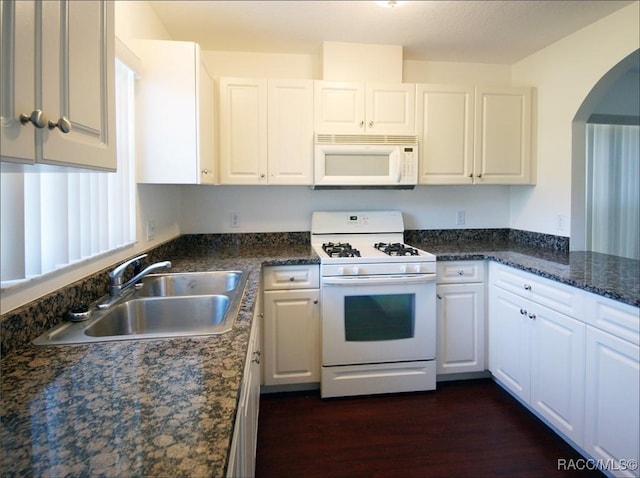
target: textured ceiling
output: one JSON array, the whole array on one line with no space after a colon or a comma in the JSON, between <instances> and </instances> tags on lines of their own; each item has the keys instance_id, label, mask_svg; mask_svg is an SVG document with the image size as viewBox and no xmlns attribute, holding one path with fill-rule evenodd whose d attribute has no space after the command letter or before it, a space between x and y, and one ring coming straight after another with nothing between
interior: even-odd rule
<instances>
[{"instance_id":1,"label":"textured ceiling","mask_svg":"<svg viewBox=\"0 0 640 478\"><path fill-rule=\"evenodd\" d=\"M506 1L481 0L475 1L405 1L392 8L386 8L373 1L168 1L149 1L174 40L196 41L204 50L218 50L308 54L320 54L322 41L368 43L402 45L405 59L511 64L637 0L613 1L580 0Z\"/></svg>"}]
</instances>

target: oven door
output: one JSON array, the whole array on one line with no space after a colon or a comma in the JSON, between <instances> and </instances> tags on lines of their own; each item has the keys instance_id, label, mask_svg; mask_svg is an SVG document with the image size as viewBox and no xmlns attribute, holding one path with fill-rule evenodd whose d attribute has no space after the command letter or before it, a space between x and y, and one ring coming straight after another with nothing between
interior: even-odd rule
<instances>
[{"instance_id":1,"label":"oven door","mask_svg":"<svg viewBox=\"0 0 640 478\"><path fill-rule=\"evenodd\" d=\"M435 274L406 276L368 276L346 277L324 277L322 281L322 308L323 366L346 365L435 359L436 325Z\"/></svg>"}]
</instances>

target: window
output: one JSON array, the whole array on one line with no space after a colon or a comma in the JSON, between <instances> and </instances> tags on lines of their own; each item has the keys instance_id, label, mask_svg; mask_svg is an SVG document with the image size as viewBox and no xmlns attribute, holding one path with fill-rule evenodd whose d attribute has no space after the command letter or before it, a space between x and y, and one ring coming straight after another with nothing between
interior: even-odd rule
<instances>
[{"instance_id":1,"label":"window","mask_svg":"<svg viewBox=\"0 0 640 478\"><path fill-rule=\"evenodd\" d=\"M116 118L117 146L117 172L113 173L51 168L53 172L30 172L27 168L3 163L0 178L1 201L0 206L1 225L0 234L1 269L0 280L3 288L62 269L135 242L135 176L133 147L134 103L134 72L122 62L116 60Z\"/></svg>"},{"instance_id":2,"label":"window","mask_svg":"<svg viewBox=\"0 0 640 478\"><path fill-rule=\"evenodd\" d=\"M587 250L604 253L640 260L640 125L592 124L588 123L587 128Z\"/></svg>"}]
</instances>

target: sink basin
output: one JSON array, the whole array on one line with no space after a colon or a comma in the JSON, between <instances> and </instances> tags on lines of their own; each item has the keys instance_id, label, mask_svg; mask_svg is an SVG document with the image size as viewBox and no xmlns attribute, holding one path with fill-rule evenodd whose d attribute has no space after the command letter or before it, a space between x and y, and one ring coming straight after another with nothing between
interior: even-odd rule
<instances>
[{"instance_id":1,"label":"sink basin","mask_svg":"<svg viewBox=\"0 0 640 478\"><path fill-rule=\"evenodd\" d=\"M154 297L200 295L221 294L227 293L236 289L241 284L244 277L243 272L237 271L218 271L214 272L171 273L148 275L142 281L142 287L135 293L140 297Z\"/></svg>"},{"instance_id":2,"label":"sink basin","mask_svg":"<svg viewBox=\"0 0 640 478\"><path fill-rule=\"evenodd\" d=\"M114 307L87 327L84 332L87 336L94 337L124 336L141 335L157 337L221 333L232 326L233 321L228 321L226 315L230 301L229 297L224 295L210 295L212 296L157 298L143 298L129 300Z\"/></svg>"},{"instance_id":3,"label":"sink basin","mask_svg":"<svg viewBox=\"0 0 640 478\"><path fill-rule=\"evenodd\" d=\"M151 275L144 278L142 287L132 293L126 294L107 309L91 308L90 318L82 322L65 322L39 336L33 343L37 345L58 345L113 341L223 334L233 329L240 308L249 273L237 271L215 272L163 274Z\"/></svg>"}]
</instances>

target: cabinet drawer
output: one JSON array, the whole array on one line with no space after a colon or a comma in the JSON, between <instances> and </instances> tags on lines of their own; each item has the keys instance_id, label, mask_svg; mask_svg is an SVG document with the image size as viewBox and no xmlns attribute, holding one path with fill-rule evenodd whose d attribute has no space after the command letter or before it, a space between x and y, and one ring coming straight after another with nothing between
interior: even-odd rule
<instances>
[{"instance_id":1,"label":"cabinet drawer","mask_svg":"<svg viewBox=\"0 0 640 478\"><path fill-rule=\"evenodd\" d=\"M263 268L263 278L264 290L283 290L294 289L319 288L319 265L296 265L294 266L271 266Z\"/></svg>"},{"instance_id":2,"label":"cabinet drawer","mask_svg":"<svg viewBox=\"0 0 640 478\"><path fill-rule=\"evenodd\" d=\"M578 289L570 286L501 264L490 263L490 278L491 284L509 291L540 304L567 315L583 320L584 304L584 293Z\"/></svg>"},{"instance_id":3,"label":"cabinet drawer","mask_svg":"<svg viewBox=\"0 0 640 478\"><path fill-rule=\"evenodd\" d=\"M437 284L454 283L483 282L485 277L485 261L445 261L443 262L437 262Z\"/></svg>"},{"instance_id":4,"label":"cabinet drawer","mask_svg":"<svg viewBox=\"0 0 640 478\"><path fill-rule=\"evenodd\" d=\"M585 320L588 324L610 333L617 337L631 342L637 345L640 343L640 310L636 307L594 294L589 293L585 293Z\"/></svg>"}]
</instances>

